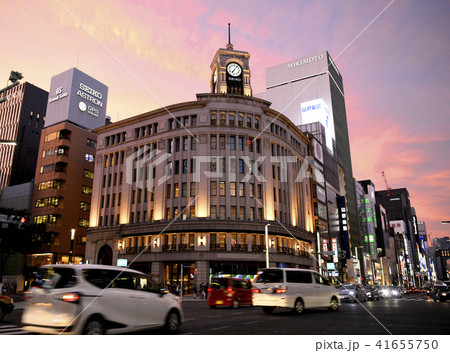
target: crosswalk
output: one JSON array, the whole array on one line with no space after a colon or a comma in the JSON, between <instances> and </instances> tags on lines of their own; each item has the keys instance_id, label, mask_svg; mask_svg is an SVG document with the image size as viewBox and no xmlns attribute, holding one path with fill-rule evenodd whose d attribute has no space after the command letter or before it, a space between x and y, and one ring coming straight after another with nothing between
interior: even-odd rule
<instances>
[{"instance_id":1,"label":"crosswalk","mask_svg":"<svg viewBox=\"0 0 450 353\"><path fill-rule=\"evenodd\" d=\"M21 329L21 327L14 325L10 325L6 324L4 325L0 324L0 335L28 335L32 333L25 331Z\"/></svg>"}]
</instances>

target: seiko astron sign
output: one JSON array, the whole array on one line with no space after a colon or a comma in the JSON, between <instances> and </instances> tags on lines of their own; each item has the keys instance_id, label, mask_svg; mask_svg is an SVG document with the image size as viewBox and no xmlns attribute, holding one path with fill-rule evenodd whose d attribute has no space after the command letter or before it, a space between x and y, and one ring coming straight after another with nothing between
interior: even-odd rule
<instances>
[{"instance_id":1,"label":"seiko astron sign","mask_svg":"<svg viewBox=\"0 0 450 353\"><path fill-rule=\"evenodd\" d=\"M106 105L108 89L105 85L75 68L73 68L52 78L47 109L47 113L45 126L49 126L62 121L68 120L90 129L105 125Z\"/></svg>"}]
</instances>

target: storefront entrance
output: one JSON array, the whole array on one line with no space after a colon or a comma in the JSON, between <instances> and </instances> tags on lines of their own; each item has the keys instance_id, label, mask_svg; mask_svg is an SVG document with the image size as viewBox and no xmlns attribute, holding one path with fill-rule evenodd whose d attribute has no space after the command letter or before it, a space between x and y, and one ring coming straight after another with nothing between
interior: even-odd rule
<instances>
[{"instance_id":1,"label":"storefront entrance","mask_svg":"<svg viewBox=\"0 0 450 353\"><path fill-rule=\"evenodd\" d=\"M192 289L194 285L194 281L195 263L164 263L164 284L165 288L169 290L173 293L177 293L177 288L181 288L181 272L183 272L183 295L192 294Z\"/></svg>"}]
</instances>

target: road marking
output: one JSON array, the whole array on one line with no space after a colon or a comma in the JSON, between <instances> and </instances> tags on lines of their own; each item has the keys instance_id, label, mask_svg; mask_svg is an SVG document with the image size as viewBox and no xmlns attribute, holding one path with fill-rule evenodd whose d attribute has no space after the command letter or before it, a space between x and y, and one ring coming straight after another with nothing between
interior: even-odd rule
<instances>
[{"instance_id":1,"label":"road marking","mask_svg":"<svg viewBox=\"0 0 450 353\"><path fill-rule=\"evenodd\" d=\"M251 322L243 323L244 325L248 325L252 324L259 323L258 321L253 321Z\"/></svg>"},{"instance_id":2,"label":"road marking","mask_svg":"<svg viewBox=\"0 0 450 353\"><path fill-rule=\"evenodd\" d=\"M229 328L231 326L221 326L223 327L213 328L209 329L214 331L218 330L225 329L225 328Z\"/></svg>"}]
</instances>

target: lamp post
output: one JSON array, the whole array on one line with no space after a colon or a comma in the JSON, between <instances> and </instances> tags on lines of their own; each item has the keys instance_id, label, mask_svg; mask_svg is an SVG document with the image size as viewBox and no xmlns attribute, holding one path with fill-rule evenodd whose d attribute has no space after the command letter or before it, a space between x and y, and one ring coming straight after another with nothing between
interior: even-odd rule
<instances>
[{"instance_id":1,"label":"lamp post","mask_svg":"<svg viewBox=\"0 0 450 353\"><path fill-rule=\"evenodd\" d=\"M266 251L266 268L269 268L269 243L268 232L268 228L270 225L271 224L266 224L265 227L265 233Z\"/></svg>"},{"instance_id":2,"label":"lamp post","mask_svg":"<svg viewBox=\"0 0 450 353\"><path fill-rule=\"evenodd\" d=\"M72 228L71 231L71 239L70 246L69 261L67 262L71 263L72 262L73 252L74 242L75 236L75 232L76 232L75 228Z\"/></svg>"},{"instance_id":3,"label":"lamp post","mask_svg":"<svg viewBox=\"0 0 450 353\"><path fill-rule=\"evenodd\" d=\"M322 274L322 267L321 263L322 259L321 258L321 253L320 251L321 247L320 236L320 232L321 231L317 230L317 251L318 267L319 273Z\"/></svg>"}]
</instances>

